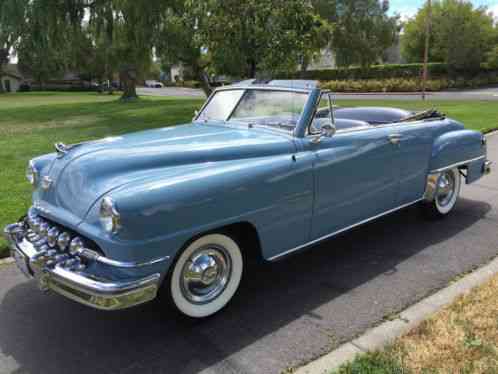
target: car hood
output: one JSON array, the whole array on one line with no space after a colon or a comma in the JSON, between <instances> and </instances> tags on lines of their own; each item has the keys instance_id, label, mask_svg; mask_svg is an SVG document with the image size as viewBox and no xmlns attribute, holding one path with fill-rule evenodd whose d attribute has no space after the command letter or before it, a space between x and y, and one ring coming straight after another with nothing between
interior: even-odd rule
<instances>
[{"instance_id":1,"label":"car hood","mask_svg":"<svg viewBox=\"0 0 498 374\"><path fill-rule=\"evenodd\" d=\"M62 156L55 158L47 174L52 182L49 188L38 193L39 204L68 211L73 216L83 220L90 209L100 198L114 189L136 181L164 172L168 168L176 168L193 164L271 156L295 151L294 144L290 136L269 130L236 126L228 126L222 123L214 123L190 124L145 131L75 145Z\"/></svg>"}]
</instances>

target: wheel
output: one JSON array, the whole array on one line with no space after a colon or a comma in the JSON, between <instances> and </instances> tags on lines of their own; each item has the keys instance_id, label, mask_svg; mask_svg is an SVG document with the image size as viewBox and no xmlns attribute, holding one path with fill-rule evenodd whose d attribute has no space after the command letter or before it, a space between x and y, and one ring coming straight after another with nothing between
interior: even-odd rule
<instances>
[{"instance_id":1,"label":"wheel","mask_svg":"<svg viewBox=\"0 0 498 374\"><path fill-rule=\"evenodd\" d=\"M443 171L439 177L437 183L437 187L433 201L424 204L424 209L429 217L438 218L444 217L450 213L454 207L460 193L461 185L461 176L458 169L454 168L449 170Z\"/></svg>"},{"instance_id":2,"label":"wheel","mask_svg":"<svg viewBox=\"0 0 498 374\"><path fill-rule=\"evenodd\" d=\"M214 314L227 305L237 290L240 283L243 271L243 261L240 247L233 239L223 234L209 234L195 240L185 248L175 263L169 279L170 300L179 312L190 317L197 318L207 317Z\"/></svg>"}]
</instances>

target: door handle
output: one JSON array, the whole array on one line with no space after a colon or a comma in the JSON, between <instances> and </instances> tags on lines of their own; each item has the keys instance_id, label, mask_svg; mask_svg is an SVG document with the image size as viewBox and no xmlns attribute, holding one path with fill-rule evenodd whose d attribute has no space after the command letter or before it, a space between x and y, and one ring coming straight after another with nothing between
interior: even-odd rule
<instances>
[{"instance_id":1,"label":"door handle","mask_svg":"<svg viewBox=\"0 0 498 374\"><path fill-rule=\"evenodd\" d=\"M391 144L398 145L400 143L401 139L401 134L392 134L388 136L389 141Z\"/></svg>"}]
</instances>

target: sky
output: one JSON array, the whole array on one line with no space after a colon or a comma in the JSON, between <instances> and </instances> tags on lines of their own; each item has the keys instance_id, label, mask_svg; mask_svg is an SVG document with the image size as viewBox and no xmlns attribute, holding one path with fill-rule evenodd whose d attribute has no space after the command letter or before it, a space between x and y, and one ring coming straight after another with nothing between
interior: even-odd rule
<instances>
[{"instance_id":1,"label":"sky","mask_svg":"<svg viewBox=\"0 0 498 374\"><path fill-rule=\"evenodd\" d=\"M390 14L398 13L405 19L416 14L417 10L427 1L423 0L390 0ZM487 6L494 14L498 20L498 0L472 0L471 2L476 6Z\"/></svg>"}]
</instances>

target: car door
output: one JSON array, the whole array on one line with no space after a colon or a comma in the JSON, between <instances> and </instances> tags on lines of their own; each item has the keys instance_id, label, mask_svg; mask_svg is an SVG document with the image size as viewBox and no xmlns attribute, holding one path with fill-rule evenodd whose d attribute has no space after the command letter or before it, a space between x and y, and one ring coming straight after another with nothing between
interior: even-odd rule
<instances>
[{"instance_id":1,"label":"car door","mask_svg":"<svg viewBox=\"0 0 498 374\"><path fill-rule=\"evenodd\" d=\"M323 137L315 144L313 135L305 137L303 141L303 147L315 154L314 164L315 194L311 233L311 239L314 240L342 230L395 208L397 203L397 198L400 170L397 160L399 153L399 145L397 137L390 128L365 127L367 128L339 131L331 137Z\"/></svg>"}]
</instances>

